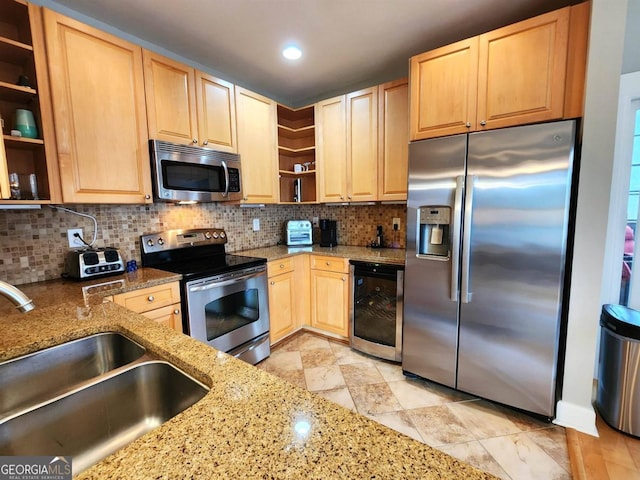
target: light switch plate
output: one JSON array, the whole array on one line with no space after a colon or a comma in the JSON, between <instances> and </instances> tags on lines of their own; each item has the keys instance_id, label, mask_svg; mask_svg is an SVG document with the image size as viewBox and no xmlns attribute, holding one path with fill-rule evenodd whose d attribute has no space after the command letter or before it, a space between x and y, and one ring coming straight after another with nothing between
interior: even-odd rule
<instances>
[{"instance_id":1,"label":"light switch plate","mask_svg":"<svg viewBox=\"0 0 640 480\"><path fill-rule=\"evenodd\" d=\"M260 222L259 218L254 218L253 221L253 231L259 231L260 229Z\"/></svg>"}]
</instances>

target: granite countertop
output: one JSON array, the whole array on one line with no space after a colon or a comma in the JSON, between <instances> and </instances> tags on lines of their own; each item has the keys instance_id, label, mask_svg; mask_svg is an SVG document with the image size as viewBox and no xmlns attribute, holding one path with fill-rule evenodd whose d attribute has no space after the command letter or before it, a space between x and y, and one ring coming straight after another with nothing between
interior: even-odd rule
<instances>
[{"instance_id":1,"label":"granite countertop","mask_svg":"<svg viewBox=\"0 0 640 480\"><path fill-rule=\"evenodd\" d=\"M282 245L234 252L234 254L259 257L265 258L269 261L281 259L294 255L304 253L333 256L350 259L400 265L404 265L405 261L405 249L377 248L354 246L321 247L317 245L306 247L289 247Z\"/></svg>"},{"instance_id":2,"label":"granite countertop","mask_svg":"<svg viewBox=\"0 0 640 480\"><path fill-rule=\"evenodd\" d=\"M180 280L182 275L151 268L139 268L138 270L117 275L113 275L95 279L81 281L58 279L20 285L16 286L33 300L36 308L44 306L48 307L64 303L71 302L79 305L86 304L101 303L103 297L118 294ZM15 307L9 302L0 297L0 317L16 312Z\"/></svg>"},{"instance_id":3,"label":"granite countertop","mask_svg":"<svg viewBox=\"0 0 640 480\"><path fill-rule=\"evenodd\" d=\"M0 360L4 360L98 332L114 331L123 333L208 386L211 390L196 404L79 475L81 479L215 478L348 479L378 478L445 479L486 479L495 478L434 449L252 366L110 302L87 304L79 294L80 302L71 300L43 308L41 304L33 312L0 316ZM71 287L55 282L46 282L50 296ZM156 273L143 270L138 275L152 277Z\"/></svg>"}]
</instances>

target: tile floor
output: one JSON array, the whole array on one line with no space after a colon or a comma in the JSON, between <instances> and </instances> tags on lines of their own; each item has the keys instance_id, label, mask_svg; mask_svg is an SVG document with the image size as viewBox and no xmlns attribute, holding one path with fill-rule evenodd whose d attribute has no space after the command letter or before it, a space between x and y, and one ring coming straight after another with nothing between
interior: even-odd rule
<instances>
[{"instance_id":1,"label":"tile floor","mask_svg":"<svg viewBox=\"0 0 640 480\"><path fill-rule=\"evenodd\" d=\"M346 345L305 331L273 348L270 357L257 366L292 383L315 393L506 480L555 479L572 479L564 429L497 405L426 381L405 377L399 364L383 361L355 351Z\"/></svg>"}]
</instances>

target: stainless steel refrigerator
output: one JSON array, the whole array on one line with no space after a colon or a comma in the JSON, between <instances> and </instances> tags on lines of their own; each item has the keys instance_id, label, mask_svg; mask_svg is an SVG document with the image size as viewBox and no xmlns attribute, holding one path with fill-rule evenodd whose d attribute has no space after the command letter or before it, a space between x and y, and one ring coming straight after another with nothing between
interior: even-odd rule
<instances>
[{"instance_id":1,"label":"stainless steel refrigerator","mask_svg":"<svg viewBox=\"0 0 640 480\"><path fill-rule=\"evenodd\" d=\"M576 124L574 120L524 126L411 142L409 149L409 189L407 207L407 243L404 291L403 371L488 399L548 417L554 417L562 321L569 228Z\"/></svg>"}]
</instances>

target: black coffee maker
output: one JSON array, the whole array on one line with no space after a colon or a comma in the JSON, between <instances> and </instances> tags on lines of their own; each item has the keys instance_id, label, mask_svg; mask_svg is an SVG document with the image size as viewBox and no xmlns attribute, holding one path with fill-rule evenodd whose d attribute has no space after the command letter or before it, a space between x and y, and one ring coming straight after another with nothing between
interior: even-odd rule
<instances>
[{"instance_id":1,"label":"black coffee maker","mask_svg":"<svg viewBox=\"0 0 640 480\"><path fill-rule=\"evenodd\" d=\"M337 226L335 220L321 219L320 222L320 247L333 247L337 246Z\"/></svg>"}]
</instances>

